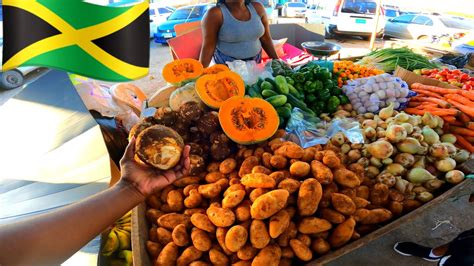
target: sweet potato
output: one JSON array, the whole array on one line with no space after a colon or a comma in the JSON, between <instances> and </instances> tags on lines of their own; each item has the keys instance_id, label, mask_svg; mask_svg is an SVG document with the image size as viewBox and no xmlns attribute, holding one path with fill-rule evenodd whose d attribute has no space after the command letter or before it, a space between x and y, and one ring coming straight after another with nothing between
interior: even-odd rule
<instances>
[{"instance_id":1,"label":"sweet potato","mask_svg":"<svg viewBox=\"0 0 474 266\"><path fill-rule=\"evenodd\" d=\"M295 238L298 232L297 228L294 222L290 222L290 223L287 229L279 236L277 240L278 244L282 247L287 247L289 244L289 240Z\"/></svg>"},{"instance_id":2,"label":"sweet potato","mask_svg":"<svg viewBox=\"0 0 474 266\"><path fill-rule=\"evenodd\" d=\"M199 186L199 184L189 184L191 185L187 185L185 188L184 186L183 193L186 197L189 196L189 192L194 189L196 189L197 190Z\"/></svg>"},{"instance_id":3,"label":"sweet potato","mask_svg":"<svg viewBox=\"0 0 474 266\"><path fill-rule=\"evenodd\" d=\"M251 214L252 218L257 219L265 219L270 217L285 207L289 194L287 190L281 189L276 189L258 197L253 203L251 207Z\"/></svg>"},{"instance_id":4,"label":"sweet potato","mask_svg":"<svg viewBox=\"0 0 474 266\"><path fill-rule=\"evenodd\" d=\"M223 173L216 171L215 172L211 172L206 175L205 177L205 181L208 183L212 183L216 182L221 179L225 178L225 175Z\"/></svg>"},{"instance_id":5,"label":"sweet potato","mask_svg":"<svg viewBox=\"0 0 474 266\"><path fill-rule=\"evenodd\" d=\"M240 182L237 184L230 185L225 191L224 190L223 197L226 197L229 193L234 192L239 190L243 190L245 193L245 186L241 184L240 183Z\"/></svg>"},{"instance_id":6,"label":"sweet potato","mask_svg":"<svg viewBox=\"0 0 474 266\"><path fill-rule=\"evenodd\" d=\"M156 230L156 231L158 242L164 245L168 244L168 243L173 241L172 237L172 233L168 230L162 227L158 227Z\"/></svg>"},{"instance_id":7,"label":"sweet potato","mask_svg":"<svg viewBox=\"0 0 474 266\"><path fill-rule=\"evenodd\" d=\"M252 173L260 173L264 174L269 175L273 172L272 171L264 166L260 165L258 165L252 168Z\"/></svg>"},{"instance_id":8,"label":"sweet potato","mask_svg":"<svg viewBox=\"0 0 474 266\"><path fill-rule=\"evenodd\" d=\"M367 207L370 203L369 201L363 198L359 197L353 197L352 199L355 204L357 209L362 208L363 208Z\"/></svg>"},{"instance_id":9,"label":"sweet potato","mask_svg":"<svg viewBox=\"0 0 474 266\"><path fill-rule=\"evenodd\" d=\"M305 234L313 234L323 232L328 230L332 228L332 226L330 222L324 219L322 219L314 217L305 217L299 222L298 227L298 231Z\"/></svg>"},{"instance_id":10,"label":"sweet potato","mask_svg":"<svg viewBox=\"0 0 474 266\"><path fill-rule=\"evenodd\" d=\"M160 198L155 194L151 194L153 195L148 196L146 200L146 204L150 207L155 209L159 209L161 206Z\"/></svg>"},{"instance_id":11,"label":"sweet potato","mask_svg":"<svg viewBox=\"0 0 474 266\"><path fill-rule=\"evenodd\" d=\"M210 233L214 233L216 229L215 225L212 223L208 216L208 215L200 213L196 213L191 216L191 221L194 226Z\"/></svg>"},{"instance_id":12,"label":"sweet potato","mask_svg":"<svg viewBox=\"0 0 474 266\"><path fill-rule=\"evenodd\" d=\"M146 241L146 248L148 253L153 259L157 258L161 251L162 247L159 243L154 242L150 241Z\"/></svg>"},{"instance_id":13,"label":"sweet potato","mask_svg":"<svg viewBox=\"0 0 474 266\"><path fill-rule=\"evenodd\" d=\"M286 179L285 173L282 171L276 171L272 173L269 176L274 179L277 185L282 181Z\"/></svg>"},{"instance_id":14,"label":"sweet potato","mask_svg":"<svg viewBox=\"0 0 474 266\"><path fill-rule=\"evenodd\" d=\"M292 163L289 170L291 175L295 177L299 178L307 176L310 172L311 168L309 164L307 162L297 161L293 163Z\"/></svg>"},{"instance_id":15,"label":"sweet potato","mask_svg":"<svg viewBox=\"0 0 474 266\"><path fill-rule=\"evenodd\" d=\"M391 188L389 191L389 198L394 201L401 202L403 201L405 197L404 196L402 193L395 189Z\"/></svg>"},{"instance_id":16,"label":"sweet potato","mask_svg":"<svg viewBox=\"0 0 474 266\"><path fill-rule=\"evenodd\" d=\"M308 247L311 245L311 238L310 236L306 234L298 233L296 239L300 240L302 243Z\"/></svg>"},{"instance_id":17,"label":"sweet potato","mask_svg":"<svg viewBox=\"0 0 474 266\"><path fill-rule=\"evenodd\" d=\"M237 251L237 257L242 260L250 260L254 258L258 252L259 250L251 245L250 243L246 243L242 248Z\"/></svg>"},{"instance_id":18,"label":"sweet potato","mask_svg":"<svg viewBox=\"0 0 474 266\"><path fill-rule=\"evenodd\" d=\"M308 261L312 259L312 253L310 249L298 239L291 239L289 243L296 256L300 259L304 261Z\"/></svg>"},{"instance_id":19,"label":"sweet potato","mask_svg":"<svg viewBox=\"0 0 474 266\"><path fill-rule=\"evenodd\" d=\"M369 199L370 191L369 187L363 185L355 188L357 198L358 197L360 197L367 200Z\"/></svg>"},{"instance_id":20,"label":"sweet potato","mask_svg":"<svg viewBox=\"0 0 474 266\"><path fill-rule=\"evenodd\" d=\"M282 249L281 247L282 253L282 258L286 258L290 259L294 258L295 255L291 247L283 247Z\"/></svg>"},{"instance_id":21,"label":"sweet potato","mask_svg":"<svg viewBox=\"0 0 474 266\"><path fill-rule=\"evenodd\" d=\"M255 150L253 155L260 159L261 159L261 158L263 154L264 152L265 154L265 150L262 146L265 145L266 147L266 144L262 143L260 144L263 145L259 147L255 149Z\"/></svg>"},{"instance_id":22,"label":"sweet potato","mask_svg":"<svg viewBox=\"0 0 474 266\"><path fill-rule=\"evenodd\" d=\"M336 248L340 247L348 242L351 238L353 234L356 223L356 221L352 217L337 226L336 227L330 235L328 239L328 241L331 246L331 247Z\"/></svg>"},{"instance_id":23,"label":"sweet potato","mask_svg":"<svg viewBox=\"0 0 474 266\"><path fill-rule=\"evenodd\" d=\"M303 157L304 153L304 151L302 147L293 143L291 145L287 145L286 147L286 151L285 156L292 159L299 159Z\"/></svg>"},{"instance_id":24,"label":"sweet potato","mask_svg":"<svg viewBox=\"0 0 474 266\"><path fill-rule=\"evenodd\" d=\"M324 185L323 188L323 194L320 203L319 207L326 208L324 207L329 207L331 203L331 194L335 192L338 192L338 187L335 183L331 183L328 185Z\"/></svg>"},{"instance_id":25,"label":"sweet potato","mask_svg":"<svg viewBox=\"0 0 474 266\"><path fill-rule=\"evenodd\" d=\"M269 227L269 233L272 238L276 238L282 234L288 227L290 223L290 217L287 211L283 209L274 215L270 218Z\"/></svg>"},{"instance_id":26,"label":"sweet potato","mask_svg":"<svg viewBox=\"0 0 474 266\"><path fill-rule=\"evenodd\" d=\"M252 263L250 260L246 261L242 260L241 260L234 262L230 265L235 266L251 266L251 262Z\"/></svg>"},{"instance_id":27,"label":"sweet potato","mask_svg":"<svg viewBox=\"0 0 474 266\"><path fill-rule=\"evenodd\" d=\"M183 188L187 186L187 185L194 184L198 184L200 180L200 178L196 176L186 176L181 178L180 178L174 181L173 184L176 187Z\"/></svg>"},{"instance_id":28,"label":"sweet potato","mask_svg":"<svg viewBox=\"0 0 474 266\"><path fill-rule=\"evenodd\" d=\"M270 160L271 161L272 154L268 152L266 152L262 154L262 165L267 168L269 169L273 168L272 167Z\"/></svg>"},{"instance_id":29,"label":"sweet potato","mask_svg":"<svg viewBox=\"0 0 474 266\"><path fill-rule=\"evenodd\" d=\"M219 164L219 171L223 174L229 174L234 171L237 165L237 161L233 158L227 158Z\"/></svg>"},{"instance_id":30,"label":"sweet potato","mask_svg":"<svg viewBox=\"0 0 474 266\"><path fill-rule=\"evenodd\" d=\"M239 170L239 175L240 177L244 177L247 174L251 173L252 169L256 166L259 165L259 159L255 156L249 156L243 161Z\"/></svg>"},{"instance_id":31,"label":"sweet potato","mask_svg":"<svg viewBox=\"0 0 474 266\"><path fill-rule=\"evenodd\" d=\"M246 194L245 190L238 190L228 194L223 198L222 203L222 207L225 208L233 208L237 206L244 198Z\"/></svg>"},{"instance_id":32,"label":"sweet potato","mask_svg":"<svg viewBox=\"0 0 474 266\"><path fill-rule=\"evenodd\" d=\"M199 259L202 255L202 252L193 246L190 246L183 251L177 260L177 266L183 266L188 265L192 262Z\"/></svg>"},{"instance_id":33,"label":"sweet potato","mask_svg":"<svg viewBox=\"0 0 474 266\"><path fill-rule=\"evenodd\" d=\"M352 199L356 197L356 194L355 189L345 187L345 188L342 189L338 192L341 193L351 198Z\"/></svg>"},{"instance_id":34,"label":"sweet potato","mask_svg":"<svg viewBox=\"0 0 474 266\"><path fill-rule=\"evenodd\" d=\"M211 248L212 242L211 238L208 235L205 231L198 228L193 228L191 234L191 239L193 244L197 249L201 251L206 252Z\"/></svg>"},{"instance_id":35,"label":"sweet potato","mask_svg":"<svg viewBox=\"0 0 474 266\"><path fill-rule=\"evenodd\" d=\"M194 261L190 263L189 266L211 266L212 264L202 261Z\"/></svg>"},{"instance_id":36,"label":"sweet potato","mask_svg":"<svg viewBox=\"0 0 474 266\"><path fill-rule=\"evenodd\" d=\"M359 222L366 218L370 213L370 210L362 208L356 210L353 216L356 222Z\"/></svg>"},{"instance_id":37,"label":"sweet potato","mask_svg":"<svg viewBox=\"0 0 474 266\"><path fill-rule=\"evenodd\" d=\"M209 259L212 264L217 265L228 265L229 263L230 262L228 257L224 253L220 251L216 248L211 248L209 251Z\"/></svg>"},{"instance_id":38,"label":"sweet potato","mask_svg":"<svg viewBox=\"0 0 474 266\"><path fill-rule=\"evenodd\" d=\"M403 212L403 204L401 202L395 201L390 201L388 205L388 209L391 211L394 216L400 216Z\"/></svg>"},{"instance_id":39,"label":"sweet potato","mask_svg":"<svg viewBox=\"0 0 474 266\"><path fill-rule=\"evenodd\" d=\"M219 169L220 163L218 162L210 162L207 167L207 169L206 167L207 172L214 172L219 171Z\"/></svg>"},{"instance_id":40,"label":"sweet potato","mask_svg":"<svg viewBox=\"0 0 474 266\"><path fill-rule=\"evenodd\" d=\"M234 225L228 230L226 235L225 238L225 244L228 249L232 252L236 252L242 248L245 244L247 242L248 234L246 228L240 225Z\"/></svg>"},{"instance_id":41,"label":"sweet potato","mask_svg":"<svg viewBox=\"0 0 474 266\"><path fill-rule=\"evenodd\" d=\"M191 224L190 217L186 215L175 213L169 213L160 217L157 222L159 226L163 227L170 230L173 230L177 225L182 224L186 225L187 229Z\"/></svg>"},{"instance_id":42,"label":"sweet potato","mask_svg":"<svg viewBox=\"0 0 474 266\"><path fill-rule=\"evenodd\" d=\"M221 191L225 191L229 186L229 180L226 178L222 178L224 179L220 179L213 184L215 184L219 185L221 189Z\"/></svg>"},{"instance_id":43,"label":"sweet potato","mask_svg":"<svg viewBox=\"0 0 474 266\"><path fill-rule=\"evenodd\" d=\"M303 155L301 159L301 161L308 162L308 163L312 161L314 158L315 152L316 152L315 148L311 147L304 149L304 151Z\"/></svg>"},{"instance_id":44,"label":"sweet potato","mask_svg":"<svg viewBox=\"0 0 474 266\"><path fill-rule=\"evenodd\" d=\"M210 183L212 184L204 184L199 186L198 188L198 192L204 197L210 199L217 197L220 193L222 188L221 187L220 185L215 183Z\"/></svg>"},{"instance_id":45,"label":"sweet potato","mask_svg":"<svg viewBox=\"0 0 474 266\"><path fill-rule=\"evenodd\" d=\"M320 217L326 220L327 220L333 224L338 224L342 223L346 220L344 215L336 211L329 208L322 208L319 210L320 216Z\"/></svg>"},{"instance_id":46,"label":"sweet potato","mask_svg":"<svg viewBox=\"0 0 474 266\"><path fill-rule=\"evenodd\" d=\"M331 247L330 246L328 242L322 238L314 238L311 244L311 248L315 253L319 255L323 255L329 252Z\"/></svg>"},{"instance_id":47,"label":"sweet potato","mask_svg":"<svg viewBox=\"0 0 474 266\"><path fill-rule=\"evenodd\" d=\"M228 231L228 228L220 227L219 226L216 230L216 238L219 245L222 249L225 254L230 255L233 253L230 250L229 251L225 245L225 237Z\"/></svg>"},{"instance_id":48,"label":"sweet potato","mask_svg":"<svg viewBox=\"0 0 474 266\"><path fill-rule=\"evenodd\" d=\"M355 204L350 197L340 193L332 193L331 198L331 202L334 209L341 213L345 215L349 215L353 214L356 210L356 206Z\"/></svg>"},{"instance_id":49,"label":"sweet potato","mask_svg":"<svg viewBox=\"0 0 474 266\"><path fill-rule=\"evenodd\" d=\"M241 222L243 222L248 220L252 217L251 216L250 212L251 204L248 200L245 200L241 202L234 211L235 213L236 219Z\"/></svg>"},{"instance_id":50,"label":"sweet potato","mask_svg":"<svg viewBox=\"0 0 474 266\"><path fill-rule=\"evenodd\" d=\"M339 168L334 171L334 180L339 184L346 187L353 188L358 187L361 183L361 182L358 176L353 172L345 168Z\"/></svg>"},{"instance_id":51,"label":"sweet potato","mask_svg":"<svg viewBox=\"0 0 474 266\"><path fill-rule=\"evenodd\" d=\"M166 202L167 200L167 196L168 192L174 189L174 187L175 186L169 185L165 187L161 190L160 197L161 202Z\"/></svg>"},{"instance_id":52,"label":"sweet potato","mask_svg":"<svg viewBox=\"0 0 474 266\"><path fill-rule=\"evenodd\" d=\"M273 155L270 160L270 163L273 168L280 169L284 169L286 166L288 161L287 158L281 155Z\"/></svg>"},{"instance_id":53,"label":"sweet potato","mask_svg":"<svg viewBox=\"0 0 474 266\"><path fill-rule=\"evenodd\" d=\"M290 194L294 193L295 192L300 188L301 182L295 179L290 178L282 180L278 185L278 188L287 190Z\"/></svg>"},{"instance_id":54,"label":"sweet potato","mask_svg":"<svg viewBox=\"0 0 474 266\"><path fill-rule=\"evenodd\" d=\"M184 214L190 217L195 213L200 213L204 214L206 213L205 209L201 208L193 208L191 209L185 209L183 213Z\"/></svg>"},{"instance_id":55,"label":"sweet potato","mask_svg":"<svg viewBox=\"0 0 474 266\"><path fill-rule=\"evenodd\" d=\"M375 224L382 223L389 220L393 217L393 215L389 210L382 208L377 208L379 209L374 209L370 210L368 215L363 219L359 222L364 225L369 224Z\"/></svg>"},{"instance_id":56,"label":"sweet potato","mask_svg":"<svg viewBox=\"0 0 474 266\"><path fill-rule=\"evenodd\" d=\"M249 193L249 197L250 201L254 202L257 198L270 191L270 189L262 188L255 188Z\"/></svg>"},{"instance_id":57,"label":"sweet potato","mask_svg":"<svg viewBox=\"0 0 474 266\"><path fill-rule=\"evenodd\" d=\"M219 227L227 227L233 224L235 220L235 216L231 209L223 208L212 206L211 206L207 209L206 213L210 221L215 225Z\"/></svg>"},{"instance_id":58,"label":"sweet potato","mask_svg":"<svg viewBox=\"0 0 474 266\"><path fill-rule=\"evenodd\" d=\"M256 248L261 249L267 246L270 241L270 236L266 226L264 222L260 220L254 220L251 222L250 229L250 242L252 246Z\"/></svg>"},{"instance_id":59,"label":"sweet potato","mask_svg":"<svg viewBox=\"0 0 474 266\"><path fill-rule=\"evenodd\" d=\"M301 185L298 194L297 203L299 214L303 216L308 216L313 215L316 211L318 207L320 201L322 197L322 187L320 183L314 178L307 178Z\"/></svg>"},{"instance_id":60,"label":"sweet potato","mask_svg":"<svg viewBox=\"0 0 474 266\"><path fill-rule=\"evenodd\" d=\"M333 180L333 174L330 168L329 168L319 161L315 160L311 161L311 171L314 178L319 181L322 185L326 185L331 183Z\"/></svg>"},{"instance_id":61,"label":"sweet potato","mask_svg":"<svg viewBox=\"0 0 474 266\"><path fill-rule=\"evenodd\" d=\"M156 233L157 227L153 225L149 230L148 237L149 235L149 240L153 242L158 242L157 231Z\"/></svg>"},{"instance_id":62,"label":"sweet potato","mask_svg":"<svg viewBox=\"0 0 474 266\"><path fill-rule=\"evenodd\" d=\"M189 245L191 241L190 237L186 230L186 228L184 224L180 224L175 227L172 232L172 237L173 241L176 245L180 247L184 247Z\"/></svg>"},{"instance_id":63,"label":"sweet potato","mask_svg":"<svg viewBox=\"0 0 474 266\"><path fill-rule=\"evenodd\" d=\"M388 203L389 197L389 189L387 185L380 183L376 183L372 188L370 192L370 202L375 205L379 206L383 206Z\"/></svg>"},{"instance_id":64,"label":"sweet potato","mask_svg":"<svg viewBox=\"0 0 474 266\"><path fill-rule=\"evenodd\" d=\"M178 246L177 246L172 242L170 242L163 248L156 260L155 264L160 265L170 266L174 266L177 260L178 256Z\"/></svg>"},{"instance_id":65,"label":"sweet potato","mask_svg":"<svg viewBox=\"0 0 474 266\"><path fill-rule=\"evenodd\" d=\"M195 208L201 205L202 201L202 197L200 193L199 193L197 189L192 189L194 190L189 191L189 195L184 199L184 206L187 208Z\"/></svg>"},{"instance_id":66,"label":"sweet potato","mask_svg":"<svg viewBox=\"0 0 474 266\"><path fill-rule=\"evenodd\" d=\"M251 174L247 174L241 179L241 183L247 187L256 188L273 188L277 185L276 184L275 180L271 177L265 174L261 173L249 173Z\"/></svg>"},{"instance_id":67,"label":"sweet potato","mask_svg":"<svg viewBox=\"0 0 474 266\"><path fill-rule=\"evenodd\" d=\"M146 217L150 223L157 223L157 220L162 216L166 214L163 211L154 209L152 208L148 208L146 212Z\"/></svg>"},{"instance_id":68,"label":"sweet potato","mask_svg":"<svg viewBox=\"0 0 474 266\"><path fill-rule=\"evenodd\" d=\"M278 266L291 266L292 264L292 260L287 258L281 258L279 263Z\"/></svg>"},{"instance_id":69,"label":"sweet potato","mask_svg":"<svg viewBox=\"0 0 474 266\"><path fill-rule=\"evenodd\" d=\"M339 168L341 165L341 161L340 159L334 151L330 150L326 150L324 153L322 160L323 164L324 164L330 168L335 169L335 168Z\"/></svg>"},{"instance_id":70,"label":"sweet potato","mask_svg":"<svg viewBox=\"0 0 474 266\"><path fill-rule=\"evenodd\" d=\"M261 266L278 265L280 261L281 257L281 249L278 245L274 244L270 244L264 248L260 250L260 251L257 255L252 262L251 266Z\"/></svg>"}]
</instances>

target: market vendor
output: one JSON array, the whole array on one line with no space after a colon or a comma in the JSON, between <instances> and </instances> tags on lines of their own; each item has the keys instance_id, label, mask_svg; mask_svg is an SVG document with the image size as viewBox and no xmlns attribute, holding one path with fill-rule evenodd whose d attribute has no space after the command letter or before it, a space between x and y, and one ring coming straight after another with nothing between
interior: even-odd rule
<instances>
[{"instance_id":1,"label":"market vendor","mask_svg":"<svg viewBox=\"0 0 474 266\"><path fill-rule=\"evenodd\" d=\"M216 64L224 64L238 59L246 61L255 60L258 64L261 60L262 48L268 55L271 59L279 59L274 47L265 10L265 8L259 3L248 0L218 0L216 7L209 9L203 19L202 25L203 39L203 44L201 49L200 60L202 64L206 67L210 65L212 58Z\"/></svg>"}]
</instances>

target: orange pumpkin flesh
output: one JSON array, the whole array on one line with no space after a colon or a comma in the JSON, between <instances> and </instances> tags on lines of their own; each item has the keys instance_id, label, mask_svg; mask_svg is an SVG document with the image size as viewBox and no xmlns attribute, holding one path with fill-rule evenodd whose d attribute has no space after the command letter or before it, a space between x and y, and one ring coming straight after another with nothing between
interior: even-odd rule
<instances>
[{"instance_id":1,"label":"orange pumpkin flesh","mask_svg":"<svg viewBox=\"0 0 474 266\"><path fill-rule=\"evenodd\" d=\"M197 80L195 88L199 96L204 103L208 106L215 109L219 109L224 101L234 96L244 96L245 92L245 87L244 82L241 77L237 74L233 72L229 71L223 71L216 74L210 74L202 76Z\"/></svg>"},{"instance_id":2,"label":"orange pumpkin flesh","mask_svg":"<svg viewBox=\"0 0 474 266\"><path fill-rule=\"evenodd\" d=\"M222 128L226 135L235 142L241 144L252 144L263 141L273 136L277 130L279 125L279 118L275 109L271 104L264 100L259 98L237 97L232 97L224 102L219 111L219 120Z\"/></svg>"},{"instance_id":3,"label":"orange pumpkin flesh","mask_svg":"<svg viewBox=\"0 0 474 266\"><path fill-rule=\"evenodd\" d=\"M222 64L216 64L212 66L204 69L204 73L202 74L216 74L223 71L230 71L230 70L226 65Z\"/></svg>"},{"instance_id":4,"label":"orange pumpkin flesh","mask_svg":"<svg viewBox=\"0 0 474 266\"><path fill-rule=\"evenodd\" d=\"M189 59L183 59L175 60L167 64L164 68L162 72L163 78L168 82L174 84L178 84L185 81L195 79L202 75L204 69L201 63L197 60L188 58Z\"/></svg>"}]
</instances>

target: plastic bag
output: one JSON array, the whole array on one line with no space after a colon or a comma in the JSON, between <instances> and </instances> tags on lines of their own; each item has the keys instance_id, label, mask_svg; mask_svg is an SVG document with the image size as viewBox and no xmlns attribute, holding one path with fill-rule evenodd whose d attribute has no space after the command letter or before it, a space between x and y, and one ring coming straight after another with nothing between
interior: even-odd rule
<instances>
[{"instance_id":1,"label":"plastic bag","mask_svg":"<svg viewBox=\"0 0 474 266\"><path fill-rule=\"evenodd\" d=\"M82 99L86 107L90 110L94 110L98 112L103 116L108 117L113 117L125 111L120 105L116 103L108 87L102 85L98 82L94 80L90 80L76 84L75 85L76 89L78 93Z\"/></svg>"},{"instance_id":2,"label":"plastic bag","mask_svg":"<svg viewBox=\"0 0 474 266\"><path fill-rule=\"evenodd\" d=\"M244 81L246 85L252 85L256 83L259 77L263 79L272 77L272 72L271 67L269 68L262 64L258 64L254 61L248 61L236 60L232 62L226 62L231 71L235 72L241 76Z\"/></svg>"},{"instance_id":3,"label":"plastic bag","mask_svg":"<svg viewBox=\"0 0 474 266\"><path fill-rule=\"evenodd\" d=\"M332 136L339 132L341 132L348 138L351 143L364 143L364 139L362 131L358 122L352 119L335 119L329 123L323 121L311 114L307 113L296 107L295 107L287 124L286 129L288 135L288 139L296 143L305 148L320 144L326 144Z\"/></svg>"}]
</instances>

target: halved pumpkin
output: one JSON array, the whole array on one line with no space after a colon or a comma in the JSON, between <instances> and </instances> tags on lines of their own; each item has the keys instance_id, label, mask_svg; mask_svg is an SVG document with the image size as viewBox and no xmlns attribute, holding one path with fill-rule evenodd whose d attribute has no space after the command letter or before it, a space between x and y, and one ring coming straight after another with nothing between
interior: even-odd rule
<instances>
[{"instance_id":1,"label":"halved pumpkin","mask_svg":"<svg viewBox=\"0 0 474 266\"><path fill-rule=\"evenodd\" d=\"M183 59L175 60L165 65L165 66L162 72L163 78L168 82L172 84L178 84L186 81L195 79L202 75L204 68L202 64L198 60L187 58L189 59Z\"/></svg>"},{"instance_id":2,"label":"halved pumpkin","mask_svg":"<svg viewBox=\"0 0 474 266\"><path fill-rule=\"evenodd\" d=\"M202 74L216 74L220 72L226 71L230 71L230 69L226 66L228 65L220 64L216 64L212 66L204 69L204 73Z\"/></svg>"},{"instance_id":3,"label":"halved pumpkin","mask_svg":"<svg viewBox=\"0 0 474 266\"><path fill-rule=\"evenodd\" d=\"M259 98L237 97L232 97L224 102L219 111L219 121L222 128L226 135L235 142L241 144L252 144L264 141L273 136L277 130L279 125L279 118L275 109L271 104L264 100Z\"/></svg>"},{"instance_id":4,"label":"halved pumpkin","mask_svg":"<svg viewBox=\"0 0 474 266\"><path fill-rule=\"evenodd\" d=\"M240 76L236 73L231 71L223 71L216 74L210 74L202 76L197 80L195 88L199 96L204 103L211 108L219 109L224 101L234 96L244 96L245 92L245 87L244 82Z\"/></svg>"}]
</instances>

